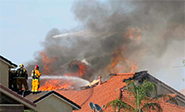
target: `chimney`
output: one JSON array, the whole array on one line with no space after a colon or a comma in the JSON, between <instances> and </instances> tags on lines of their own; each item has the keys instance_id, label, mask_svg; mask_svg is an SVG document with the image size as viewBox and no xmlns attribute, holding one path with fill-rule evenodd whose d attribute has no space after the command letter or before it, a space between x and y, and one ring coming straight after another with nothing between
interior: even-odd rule
<instances>
[{"instance_id":1,"label":"chimney","mask_svg":"<svg viewBox=\"0 0 185 112\"><path fill-rule=\"evenodd\" d=\"M101 80L102 76L98 76L99 80L99 84L97 85L101 85Z\"/></svg>"},{"instance_id":2,"label":"chimney","mask_svg":"<svg viewBox=\"0 0 185 112\"><path fill-rule=\"evenodd\" d=\"M119 99L122 99L122 95L123 89L121 87L119 90Z\"/></svg>"}]
</instances>

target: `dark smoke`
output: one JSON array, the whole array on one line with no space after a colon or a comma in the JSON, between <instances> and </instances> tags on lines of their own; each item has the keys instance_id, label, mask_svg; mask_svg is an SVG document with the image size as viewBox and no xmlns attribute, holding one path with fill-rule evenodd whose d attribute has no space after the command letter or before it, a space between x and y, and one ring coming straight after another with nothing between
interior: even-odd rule
<instances>
[{"instance_id":1,"label":"dark smoke","mask_svg":"<svg viewBox=\"0 0 185 112\"><path fill-rule=\"evenodd\" d=\"M97 75L102 75L104 79L108 76L109 72L104 70L111 62L111 58L117 48L121 49L124 45L125 50L122 51L123 56L128 59L132 60L139 63L138 67L139 70L146 69L153 73L158 73L164 67L170 63L173 63L173 58L184 58L185 54L183 50L185 43L185 15L185 1L150 0L140 1L142 0L135 1L127 0L110 0L105 2L101 2L94 0L81 0L74 2L72 9L74 13L76 19L81 25L82 23L84 29L89 31L93 34L98 36L87 37L89 38L71 36L66 38L59 38L53 39L52 36L60 34L65 32L57 29L53 29L49 31L44 42L42 42L43 50L50 59L53 58L55 59L50 67L53 73L48 73L47 75L53 74L64 75L67 71L67 67L69 63L73 60L82 60L85 58L90 64L93 70L90 74L89 77L85 76L86 79L91 80L97 77ZM133 28L141 30L140 34L141 36L141 40L139 43L131 39L124 35L128 30ZM42 56L38 51L35 57L35 61L28 62L28 70L31 71L35 64L39 64L42 71L43 69ZM172 45L180 47L178 49L172 49ZM133 32L133 35L136 36L138 32ZM100 36L98 34L104 34Z\"/></svg>"}]
</instances>

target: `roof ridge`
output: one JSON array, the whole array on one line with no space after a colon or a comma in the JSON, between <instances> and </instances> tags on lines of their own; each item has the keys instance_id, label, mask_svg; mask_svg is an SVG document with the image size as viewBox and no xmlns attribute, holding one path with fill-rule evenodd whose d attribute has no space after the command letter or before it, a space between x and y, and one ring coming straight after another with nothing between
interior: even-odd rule
<instances>
[{"instance_id":1,"label":"roof ridge","mask_svg":"<svg viewBox=\"0 0 185 112\"><path fill-rule=\"evenodd\" d=\"M134 72L129 72L127 73L115 73L119 76L128 75L134 75L136 73Z\"/></svg>"}]
</instances>

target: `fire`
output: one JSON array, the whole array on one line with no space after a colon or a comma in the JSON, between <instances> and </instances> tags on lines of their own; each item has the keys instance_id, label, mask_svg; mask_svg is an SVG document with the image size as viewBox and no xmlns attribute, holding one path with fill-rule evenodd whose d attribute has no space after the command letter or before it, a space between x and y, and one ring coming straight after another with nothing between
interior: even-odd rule
<instances>
[{"instance_id":1,"label":"fire","mask_svg":"<svg viewBox=\"0 0 185 112\"><path fill-rule=\"evenodd\" d=\"M128 59L123 56L123 52L124 48L117 48L113 54L111 60L111 64L106 68L108 72L112 73L127 72L133 72L137 70L138 63L132 61Z\"/></svg>"},{"instance_id":2,"label":"fire","mask_svg":"<svg viewBox=\"0 0 185 112\"><path fill-rule=\"evenodd\" d=\"M124 35L126 37L137 42L139 44L140 44L142 31L141 30L140 28L132 28L128 30Z\"/></svg>"},{"instance_id":3,"label":"fire","mask_svg":"<svg viewBox=\"0 0 185 112\"><path fill-rule=\"evenodd\" d=\"M85 74L87 73L87 64L86 66L83 62L75 60L71 62L68 66L69 70L73 73L64 74L67 76L76 76L81 77Z\"/></svg>"},{"instance_id":4,"label":"fire","mask_svg":"<svg viewBox=\"0 0 185 112\"><path fill-rule=\"evenodd\" d=\"M85 64L80 63L79 65L79 69L78 73L81 78L83 75L84 74L86 74L86 69L84 65Z\"/></svg>"},{"instance_id":5,"label":"fire","mask_svg":"<svg viewBox=\"0 0 185 112\"><path fill-rule=\"evenodd\" d=\"M74 83L73 81L57 79L52 79L48 80L42 80L40 89L38 90L45 91L61 89L74 89L75 84ZM88 69L88 65L87 65L84 63L80 61L76 60L72 61L72 62L68 64L68 73L65 73L64 76L83 77L82 76L86 74ZM46 74L47 71L47 74L52 72L51 67L53 65L51 65L55 59L53 58L49 59L45 54L46 53L42 52L43 57L44 69L45 73L42 74Z\"/></svg>"},{"instance_id":6,"label":"fire","mask_svg":"<svg viewBox=\"0 0 185 112\"><path fill-rule=\"evenodd\" d=\"M40 52L42 56L43 62L43 74L51 74L53 72L51 68L52 68L53 64L53 62L57 59L55 58L48 58L48 57L44 52Z\"/></svg>"},{"instance_id":7,"label":"fire","mask_svg":"<svg viewBox=\"0 0 185 112\"><path fill-rule=\"evenodd\" d=\"M61 89L67 89L71 86L70 85L63 82L61 82L61 80L52 79L50 80L45 82L45 84L40 87L39 90L44 91L54 90Z\"/></svg>"},{"instance_id":8,"label":"fire","mask_svg":"<svg viewBox=\"0 0 185 112\"><path fill-rule=\"evenodd\" d=\"M134 62L128 59L124 56L124 54L126 51L126 47L124 46L122 47L120 47L116 49L115 50L112 56L110 65L106 68L108 72L112 73L127 72L133 72L137 70L138 63L136 62ZM139 44L140 44L142 31L140 28L135 27L133 28L129 28L126 32L125 34L124 32L124 37L126 37L131 40L134 41L135 41Z\"/></svg>"}]
</instances>

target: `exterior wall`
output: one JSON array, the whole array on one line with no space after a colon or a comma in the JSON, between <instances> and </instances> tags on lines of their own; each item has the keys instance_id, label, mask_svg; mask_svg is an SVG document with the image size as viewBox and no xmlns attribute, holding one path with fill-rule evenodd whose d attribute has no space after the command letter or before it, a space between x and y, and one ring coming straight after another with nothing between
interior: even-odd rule
<instances>
[{"instance_id":1,"label":"exterior wall","mask_svg":"<svg viewBox=\"0 0 185 112\"><path fill-rule=\"evenodd\" d=\"M8 88L8 84L9 76L8 70L9 66L7 64L0 60L0 83L6 87Z\"/></svg>"},{"instance_id":2,"label":"exterior wall","mask_svg":"<svg viewBox=\"0 0 185 112\"><path fill-rule=\"evenodd\" d=\"M173 90L168 89L164 86L161 84L160 83L156 84L157 86L157 91L158 95L161 94L170 94L168 93L174 94L178 94L172 91ZM181 98L180 99L178 95L176 98L175 98L179 106L185 107L185 100L184 102Z\"/></svg>"},{"instance_id":3,"label":"exterior wall","mask_svg":"<svg viewBox=\"0 0 185 112\"><path fill-rule=\"evenodd\" d=\"M24 106L20 104L0 104L0 112L24 112Z\"/></svg>"},{"instance_id":4,"label":"exterior wall","mask_svg":"<svg viewBox=\"0 0 185 112\"><path fill-rule=\"evenodd\" d=\"M36 109L38 112L72 112L72 106L71 106L60 99L56 96L54 95L52 95L36 103L37 106Z\"/></svg>"},{"instance_id":5,"label":"exterior wall","mask_svg":"<svg viewBox=\"0 0 185 112\"><path fill-rule=\"evenodd\" d=\"M142 72L144 73L137 74L137 79L135 81L139 84L141 84L137 82L140 80L140 82L142 78L144 81L147 77L147 80L152 82L152 83L156 84L157 88L157 95L164 94L176 94L177 96L175 98L177 102L178 105L182 107L185 107L185 96L181 94L177 91L172 88L159 80L154 77L150 75L145 72L146 73ZM155 96L155 94L152 94L152 96ZM172 103L171 101L170 103Z\"/></svg>"}]
</instances>

